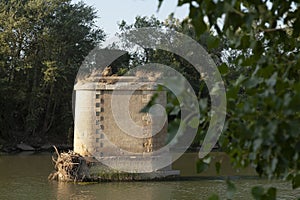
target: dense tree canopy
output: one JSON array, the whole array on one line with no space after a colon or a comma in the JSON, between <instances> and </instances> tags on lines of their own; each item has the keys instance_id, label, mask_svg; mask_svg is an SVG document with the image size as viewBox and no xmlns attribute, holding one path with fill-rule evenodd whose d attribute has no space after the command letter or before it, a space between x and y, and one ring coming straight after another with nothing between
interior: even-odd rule
<instances>
[{"instance_id":1,"label":"dense tree canopy","mask_svg":"<svg viewBox=\"0 0 300 200\"><path fill-rule=\"evenodd\" d=\"M94 22L96 14L93 8L82 3L73 4L70 0L10 0L6 1L0 1L0 80L1 84L0 91L0 138L13 142L17 142L36 139L36 143L54 135L63 135L63 139L67 134L69 128L72 128L72 107L71 103L73 86L76 74L79 67L85 56L100 42L104 39L104 34L102 30L96 27Z\"/></svg>"}]
</instances>

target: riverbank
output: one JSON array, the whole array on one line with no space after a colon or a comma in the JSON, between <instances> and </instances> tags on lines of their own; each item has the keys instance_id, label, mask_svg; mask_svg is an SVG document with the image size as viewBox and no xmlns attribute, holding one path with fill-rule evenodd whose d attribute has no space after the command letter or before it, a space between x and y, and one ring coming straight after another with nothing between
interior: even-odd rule
<instances>
[{"instance_id":1,"label":"riverbank","mask_svg":"<svg viewBox=\"0 0 300 200\"><path fill-rule=\"evenodd\" d=\"M73 149L73 145L67 144L51 143L39 144L31 145L33 144L21 143L5 143L0 145L0 153L5 154L15 154L17 153L30 151L31 152L54 152L54 150L53 146L56 146L59 151L66 151L71 150Z\"/></svg>"},{"instance_id":2,"label":"riverbank","mask_svg":"<svg viewBox=\"0 0 300 200\"><path fill-rule=\"evenodd\" d=\"M0 138L0 152L4 153L13 154L24 151L33 151L40 152L47 151L54 152L53 146L55 146L61 151L67 151L73 149L73 132L71 129L68 134L64 133L52 133L46 134L38 133L30 134L20 131L16 131L8 133L6 138Z\"/></svg>"}]
</instances>

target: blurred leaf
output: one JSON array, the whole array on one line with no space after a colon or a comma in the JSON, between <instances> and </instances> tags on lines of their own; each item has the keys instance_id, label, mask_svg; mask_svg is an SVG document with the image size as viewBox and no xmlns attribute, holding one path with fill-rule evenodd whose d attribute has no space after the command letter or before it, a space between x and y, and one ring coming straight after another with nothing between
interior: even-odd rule
<instances>
[{"instance_id":1,"label":"blurred leaf","mask_svg":"<svg viewBox=\"0 0 300 200\"><path fill-rule=\"evenodd\" d=\"M172 110L169 114L171 115L175 115L175 116L179 114L180 110L181 112L180 106L174 106Z\"/></svg>"},{"instance_id":2,"label":"blurred leaf","mask_svg":"<svg viewBox=\"0 0 300 200\"><path fill-rule=\"evenodd\" d=\"M218 69L221 74L223 74L223 75L228 73L229 71L229 70L228 66L224 63L221 63L223 64L219 66Z\"/></svg>"},{"instance_id":3,"label":"blurred leaf","mask_svg":"<svg viewBox=\"0 0 300 200\"><path fill-rule=\"evenodd\" d=\"M207 30L207 26L205 22L204 21L204 17L200 11L199 10L199 9L191 5L190 8L189 18L190 17L192 19L191 22L195 29L196 33L198 37Z\"/></svg>"},{"instance_id":4,"label":"blurred leaf","mask_svg":"<svg viewBox=\"0 0 300 200\"><path fill-rule=\"evenodd\" d=\"M269 200L276 200L276 188L272 187L270 188L269 188L265 197L264 198L264 199Z\"/></svg>"},{"instance_id":5,"label":"blurred leaf","mask_svg":"<svg viewBox=\"0 0 300 200\"><path fill-rule=\"evenodd\" d=\"M218 175L220 174L221 164L219 161L215 163L215 165L216 171Z\"/></svg>"},{"instance_id":6,"label":"blurred leaf","mask_svg":"<svg viewBox=\"0 0 300 200\"><path fill-rule=\"evenodd\" d=\"M229 180L226 181L227 188L226 195L227 199L232 199L236 191L236 187L233 182L232 182Z\"/></svg>"},{"instance_id":7,"label":"blurred leaf","mask_svg":"<svg viewBox=\"0 0 300 200\"><path fill-rule=\"evenodd\" d=\"M300 186L300 174L298 174L292 179L292 183L293 189L299 188Z\"/></svg>"},{"instance_id":8,"label":"blurred leaf","mask_svg":"<svg viewBox=\"0 0 300 200\"><path fill-rule=\"evenodd\" d=\"M207 199L210 200L219 200L220 199L218 195L214 194L212 195Z\"/></svg>"},{"instance_id":9,"label":"blurred leaf","mask_svg":"<svg viewBox=\"0 0 300 200\"><path fill-rule=\"evenodd\" d=\"M184 4L189 3L192 1L190 0L178 0L178 2L177 6L182 6Z\"/></svg>"},{"instance_id":10,"label":"blurred leaf","mask_svg":"<svg viewBox=\"0 0 300 200\"><path fill-rule=\"evenodd\" d=\"M238 77L238 78L234 84L235 86L239 85L248 78L246 77L242 74Z\"/></svg>"},{"instance_id":11,"label":"blurred leaf","mask_svg":"<svg viewBox=\"0 0 300 200\"><path fill-rule=\"evenodd\" d=\"M263 79L258 77L252 77L245 82L245 86L248 88L252 88L257 86L258 85L263 82Z\"/></svg>"},{"instance_id":12,"label":"blurred leaf","mask_svg":"<svg viewBox=\"0 0 300 200\"><path fill-rule=\"evenodd\" d=\"M256 186L252 188L251 192L253 196L256 200L262 200L263 192L264 194L264 189L260 186Z\"/></svg>"},{"instance_id":13,"label":"blurred leaf","mask_svg":"<svg viewBox=\"0 0 300 200\"><path fill-rule=\"evenodd\" d=\"M261 146L263 142L263 139L261 138L256 138L258 139L254 140L253 145L253 151L257 151Z\"/></svg>"},{"instance_id":14,"label":"blurred leaf","mask_svg":"<svg viewBox=\"0 0 300 200\"><path fill-rule=\"evenodd\" d=\"M220 39L214 36L209 36L207 40L208 49L210 50L218 47L220 42Z\"/></svg>"},{"instance_id":15,"label":"blurred leaf","mask_svg":"<svg viewBox=\"0 0 300 200\"><path fill-rule=\"evenodd\" d=\"M211 159L212 159L210 155L208 155L202 159L204 163L208 164L209 165L211 161Z\"/></svg>"},{"instance_id":16,"label":"blurred leaf","mask_svg":"<svg viewBox=\"0 0 300 200\"><path fill-rule=\"evenodd\" d=\"M160 9L163 2L163 0L158 0L159 2L157 11L159 11L159 9Z\"/></svg>"},{"instance_id":17,"label":"blurred leaf","mask_svg":"<svg viewBox=\"0 0 300 200\"><path fill-rule=\"evenodd\" d=\"M276 71L267 81L266 79L266 84L271 87L275 87L273 86L276 84L277 78L278 73Z\"/></svg>"},{"instance_id":18,"label":"blurred leaf","mask_svg":"<svg viewBox=\"0 0 300 200\"><path fill-rule=\"evenodd\" d=\"M191 127L196 129L197 127L198 129L199 123L199 119L196 115L196 117L193 117L190 121L189 119L188 125Z\"/></svg>"},{"instance_id":19,"label":"blurred leaf","mask_svg":"<svg viewBox=\"0 0 300 200\"><path fill-rule=\"evenodd\" d=\"M202 161L204 160L198 160L196 164L196 169L197 173L201 173L206 170L207 170L209 165L206 163Z\"/></svg>"}]
</instances>

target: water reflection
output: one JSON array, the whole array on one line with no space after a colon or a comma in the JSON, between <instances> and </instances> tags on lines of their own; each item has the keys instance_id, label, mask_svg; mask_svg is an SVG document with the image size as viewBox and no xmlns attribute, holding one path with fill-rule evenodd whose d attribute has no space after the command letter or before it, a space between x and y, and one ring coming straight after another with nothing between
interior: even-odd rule
<instances>
[{"instance_id":1,"label":"water reflection","mask_svg":"<svg viewBox=\"0 0 300 200\"><path fill-rule=\"evenodd\" d=\"M209 180L162 182L135 182L107 183L83 185L67 183L48 182L47 177L53 169L50 154L40 154L36 155L24 155L0 156L0 200L13 199L62 199L81 199L120 200L164 200L169 199L176 200L207 199L213 193L218 194L225 199L226 189L225 181L221 180ZM272 181L256 179L238 179L234 181L237 187L237 192L234 199L252 199L251 194L251 187L258 185L269 187L274 186L278 188L278 199L295 199L300 198L300 189L296 190L292 190L291 184L280 181Z\"/></svg>"},{"instance_id":2,"label":"water reflection","mask_svg":"<svg viewBox=\"0 0 300 200\"><path fill-rule=\"evenodd\" d=\"M217 194L225 200L226 194L226 185L224 180L199 180L197 181L164 182L145 182L111 183L105 183L89 185L82 185L63 183L54 183L57 187L57 191L56 199L69 199L74 200L85 199L92 200L96 199L105 200L141 200L139 199L148 200L164 200L168 199L177 200L204 199L208 199L212 193ZM251 187L258 185L269 187L276 186L278 189L278 199L288 200L295 199L300 197L300 190L292 190L290 185L284 182L277 181L257 180L252 179L246 180L240 179L242 180L235 180L234 182L237 188L237 192L234 199L252 199L251 194Z\"/></svg>"},{"instance_id":3,"label":"water reflection","mask_svg":"<svg viewBox=\"0 0 300 200\"><path fill-rule=\"evenodd\" d=\"M57 183L57 199L105 199L122 200L126 199L131 200L141 200L139 199L148 200L167 199L171 199L171 195L177 187L174 188L172 184L166 184L162 185L161 182L131 182L123 183L119 183L109 183L82 185L62 183Z\"/></svg>"}]
</instances>

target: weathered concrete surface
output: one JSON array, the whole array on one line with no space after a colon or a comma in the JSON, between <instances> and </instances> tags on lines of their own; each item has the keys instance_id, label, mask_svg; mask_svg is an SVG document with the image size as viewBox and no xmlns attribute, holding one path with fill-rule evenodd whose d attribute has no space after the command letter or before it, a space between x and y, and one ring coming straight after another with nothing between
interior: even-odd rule
<instances>
[{"instance_id":1,"label":"weathered concrete surface","mask_svg":"<svg viewBox=\"0 0 300 200\"><path fill-rule=\"evenodd\" d=\"M98 161L104 160L112 165L117 164L119 170L123 165L125 169L131 168L132 172L137 171L142 168L146 171L155 171L151 173L144 173L143 179L155 179L160 177L173 176L179 176L179 171L171 170L171 167L167 167L160 171L156 168L155 159L143 158L144 156L165 146L167 135L167 122L165 122L159 132L154 135L152 134L157 127L157 121L151 119L147 113L142 113L141 110L150 102L151 98L154 94L158 95L154 102L165 107L167 98L166 91L157 92L157 85L153 82L143 82L144 86L138 88L135 86L140 85L136 77L101 77L91 81L83 83L77 83L74 87L76 95L75 108L74 148L74 151L88 158L97 157ZM130 116L134 123L143 128L140 134L147 137L140 138L133 136L125 132L118 125L113 115L112 104L112 100L113 92L117 90L119 95L123 95L125 100L129 95L129 108ZM121 103L116 105L117 110L125 106ZM96 167L96 174L103 172ZM143 155L138 157L135 155Z\"/></svg>"},{"instance_id":2,"label":"weathered concrete surface","mask_svg":"<svg viewBox=\"0 0 300 200\"><path fill-rule=\"evenodd\" d=\"M148 84L146 87L140 88L132 93L137 83L135 77L102 77L101 80L105 82L96 82L80 83L75 86L76 93L75 114L74 150L76 152L84 156L102 155L105 156L114 156L123 155L122 150L134 153L148 153L157 150L165 145L167 134L167 122L160 131L152 137L152 131L155 127L157 125L150 120L149 114L140 112L149 102L154 94L158 93L158 97L156 98L156 102L162 105L166 105L166 91L157 92L155 83L144 83ZM126 96L126 95L130 95L129 111L131 119L139 126L144 127L143 130L142 135L148 135L147 137L143 138L134 137L123 131L117 124L114 117L111 105L113 92L115 90L123 90L117 94ZM118 79L119 82L115 84L107 84L105 80ZM115 105L121 107L124 105Z\"/></svg>"},{"instance_id":3,"label":"weathered concrete surface","mask_svg":"<svg viewBox=\"0 0 300 200\"><path fill-rule=\"evenodd\" d=\"M180 171L178 170L160 170L148 173L130 173L117 171L110 168L96 161L97 162L90 163L90 175L93 180L101 182L102 181L137 181L158 180L175 180L179 177Z\"/></svg>"}]
</instances>

